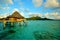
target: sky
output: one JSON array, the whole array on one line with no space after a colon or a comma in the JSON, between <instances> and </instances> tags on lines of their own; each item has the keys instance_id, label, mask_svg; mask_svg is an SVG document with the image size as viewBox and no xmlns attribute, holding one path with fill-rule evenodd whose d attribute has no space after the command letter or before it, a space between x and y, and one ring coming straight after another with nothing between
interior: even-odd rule
<instances>
[{"instance_id":1,"label":"sky","mask_svg":"<svg viewBox=\"0 0 60 40\"><path fill-rule=\"evenodd\" d=\"M18 11L19 13L25 17L35 16L39 16L43 18L46 17L47 18L56 19L60 19L60 0L0 0L0 18L7 17L7 16L12 14L14 11Z\"/></svg>"}]
</instances>

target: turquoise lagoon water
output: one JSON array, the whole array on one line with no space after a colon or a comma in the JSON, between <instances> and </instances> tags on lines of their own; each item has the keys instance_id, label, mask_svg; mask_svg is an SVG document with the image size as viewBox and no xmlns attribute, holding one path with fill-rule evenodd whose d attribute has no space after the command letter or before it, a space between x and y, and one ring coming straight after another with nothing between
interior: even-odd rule
<instances>
[{"instance_id":1,"label":"turquoise lagoon water","mask_svg":"<svg viewBox=\"0 0 60 40\"><path fill-rule=\"evenodd\" d=\"M28 20L27 25L20 25L20 22L16 22L14 23L14 27L11 27L10 29L9 25L11 24L7 25L6 24L6 29L3 29L4 25L1 21L0 24L0 40L60 40L60 21L56 21L44 20L45 21L41 20L39 21L29 21ZM11 29L15 31L16 32L11 33L7 31Z\"/></svg>"}]
</instances>

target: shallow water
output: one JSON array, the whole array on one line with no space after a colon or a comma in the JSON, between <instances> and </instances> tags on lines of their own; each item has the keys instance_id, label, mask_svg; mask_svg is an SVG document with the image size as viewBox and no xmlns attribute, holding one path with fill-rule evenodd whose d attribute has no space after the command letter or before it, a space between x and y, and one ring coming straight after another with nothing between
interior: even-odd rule
<instances>
[{"instance_id":1,"label":"shallow water","mask_svg":"<svg viewBox=\"0 0 60 40\"><path fill-rule=\"evenodd\" d=\"M0 38L1 40L60 40L60 21L49 21L49 20L44 20L43 22L41 19L40 21L28 21L27 25L20 25L20 22L16 22L14 23L14 27L10 28L3 29L4 26L2 22L0 22L0 34L1 35ZM8 31L6 32L5 30L11 29L15 31L14 33L10 33ZM2 33L1 31L3 31L3 34ZM7 27L9 27L9 25ZM5 34L4 36L3 34ZM3 36L2 35L3 35ZM40 36L39 36L40 35ZM52 36L51 35L52 35ZM42 37L41 37L42 36Z\"/></svg>"}]
</instances>

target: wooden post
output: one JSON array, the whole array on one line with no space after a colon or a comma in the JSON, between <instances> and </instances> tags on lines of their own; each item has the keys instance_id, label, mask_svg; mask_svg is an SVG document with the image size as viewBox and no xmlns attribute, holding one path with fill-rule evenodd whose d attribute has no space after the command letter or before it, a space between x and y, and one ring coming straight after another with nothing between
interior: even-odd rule
<instances>
[{"instance_id":1,"label":"wooden post","mask_svg":"<svg viewBox=\"0 0 60 40\"><path fill-rule=\"evenodd\" d=\"M3 20L4 25L4 29L6 26L6 20Z\"/></svg>"}]
</instances>

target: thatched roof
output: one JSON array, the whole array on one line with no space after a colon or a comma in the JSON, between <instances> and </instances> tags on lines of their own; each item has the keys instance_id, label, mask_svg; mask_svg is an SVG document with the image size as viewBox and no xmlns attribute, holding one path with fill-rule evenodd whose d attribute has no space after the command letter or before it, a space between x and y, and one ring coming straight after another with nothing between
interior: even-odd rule
<instances>
[{"instance_id":1,"label":"thatched roof","mask_svg":"<svg viewBox=\"0 0 60 40\"><path fill-rule=\"evenodd\" d=\"M18 14L20 13L16 11L11 15L6 18L25 18L20 14Z\"/></svg>"}]
</instances>

